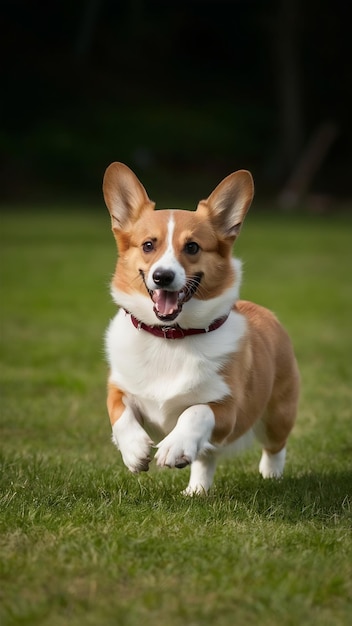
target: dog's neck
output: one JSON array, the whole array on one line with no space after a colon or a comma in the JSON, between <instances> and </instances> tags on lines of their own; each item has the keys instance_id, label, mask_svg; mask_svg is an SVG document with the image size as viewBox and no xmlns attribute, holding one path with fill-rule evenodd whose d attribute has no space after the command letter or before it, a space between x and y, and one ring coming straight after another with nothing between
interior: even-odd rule
<instances>
[{"instance_id":1,"label":"dog's neck","mask_svg":"<svg viewBox=\"0 0 352 626\"><path fill-rule=\"evenodd\" d=\"M228 318L229 314L223 316L215 320L206 328L192 328L184 329L177 325L169 326L148 325L140 321L131 313L125 310L126 314L130 315L131 323L139 330L143 330L155 336L167 339L181 339L188 336L207 333L215 330L222 326Z\"/></svg>"}]
</instances>

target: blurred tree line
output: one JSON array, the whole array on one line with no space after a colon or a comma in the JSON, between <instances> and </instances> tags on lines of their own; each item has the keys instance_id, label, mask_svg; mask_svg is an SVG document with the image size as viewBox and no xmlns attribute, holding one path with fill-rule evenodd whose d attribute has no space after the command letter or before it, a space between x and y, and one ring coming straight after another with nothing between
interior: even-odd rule
<instances>
[{"instance_id":1,"label":"blurred tree line","mask_svg":"<svg viewBox=\"0 0 352 626\"><path fill-rule=\"evenodd\" d=\"M162 183L170 185L172 195L207 194L219 179L234 169L242 167L251 169L262 192L277 193L290 181L306 189L341 197L349 196L349 175L352 170L350 143L352 131L350 113L352 107L349 3L339 0L163 0L44 0L3 0L2 57L1 191L4 199L48 198L51 194L94 198L99 194L103 171L111 160L125 160L157 193Z\"/></svg>"}]
</instances>

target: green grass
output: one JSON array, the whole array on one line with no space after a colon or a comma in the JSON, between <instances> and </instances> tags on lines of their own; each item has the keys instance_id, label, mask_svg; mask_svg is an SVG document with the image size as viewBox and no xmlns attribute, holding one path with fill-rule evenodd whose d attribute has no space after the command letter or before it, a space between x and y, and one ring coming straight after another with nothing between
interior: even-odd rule
<instances>
[{"instance_id":1,"label":"green grass","mask_svg":"<svg viewBox=\"0 0 352 626\"><path fill-rule=\"evenodd\" d=\"M351 390L352 368L352 219L346 216L314 217L266 214L252 208L235 251L245 262L243 296L275 309L293 338L302 375L302 396L298 421L290 442L285 477L279 482L261 480L257 470L260 454L258 447L219 466L210 496L187 499L179 494L188 480L188 471L152 471L139 477L128 474L110 440L110 429L105 407L105 367L101 335L114 310L107 288L115 261L115 250L103 204L94 211L60 210L52 206L47 212L11 209L1 219L1 455L2 465L0 515L1 533L1 625L99 626L112 625L241 625L349 625L352 608L352 544L351 521L352 479Z\"/></svg>"}]
</instances>

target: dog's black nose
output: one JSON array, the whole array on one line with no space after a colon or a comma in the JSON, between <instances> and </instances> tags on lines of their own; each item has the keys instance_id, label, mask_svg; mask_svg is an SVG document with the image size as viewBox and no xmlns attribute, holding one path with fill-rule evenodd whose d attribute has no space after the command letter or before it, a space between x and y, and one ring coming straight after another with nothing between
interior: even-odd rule
<instances>
[{"instance_id":1,"label":"dog's black nose","mask_svg":"<svg viewBox=\"0 0 352 626\"><path fill-rule=\"evenodd\" d=\"M172 270L160 268L157 268L154 272L152 277L155 283L158 287L163 288L170 286L173 281L175 277L175 273Z\"/></svg>"}]
</instances>

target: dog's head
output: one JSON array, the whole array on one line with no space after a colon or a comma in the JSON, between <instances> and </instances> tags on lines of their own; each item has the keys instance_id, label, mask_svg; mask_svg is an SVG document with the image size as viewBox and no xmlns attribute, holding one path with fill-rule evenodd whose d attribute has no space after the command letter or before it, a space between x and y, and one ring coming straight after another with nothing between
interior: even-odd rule
<instances>
[{"instance_id":1,"label":"dog's head","mask_svg":"<svg viewBox=\"0 0 352 626\"><path fill-rule=\"evenodd\" d=\"M117 303L127 309L142 321L151 324L181 323L185 327L213 319L225 305L224 296L228 294L229 303L225 306L230 308L237 296L233 292L238 283L240 267L232 262L232 247L251 203L254 192L252 176L248 171L242 170L231 174L221 182L206 200L200 201L196 211L174 210L155 210L155 204L149 198L143 186L132 171L124 163L111 163L105 173L103 187L105 201L111 216L112 228L118 247L119 257L112 285L112 293Z\"/></svg>"}]
</instances>

